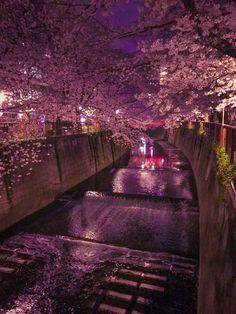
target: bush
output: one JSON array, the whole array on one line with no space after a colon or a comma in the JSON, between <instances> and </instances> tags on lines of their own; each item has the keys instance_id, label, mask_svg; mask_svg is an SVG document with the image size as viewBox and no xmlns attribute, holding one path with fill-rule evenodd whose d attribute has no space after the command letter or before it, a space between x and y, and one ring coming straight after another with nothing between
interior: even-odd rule
<instances>
[{"instance_id":1,"label":"bush","mask_svg":"<svg viewBox=\"0 0 236 314\"><path fill-rule=\"evenodd\" d=\"M224 190L229 186L231 182L235 180L236 176L236 167L232 164L230 163L230 159L227 153L226 152L224 147L217 146L216 148L217 166L217 174L219 181L220 185L222 186Z\"/></svg>"}]
</instances>

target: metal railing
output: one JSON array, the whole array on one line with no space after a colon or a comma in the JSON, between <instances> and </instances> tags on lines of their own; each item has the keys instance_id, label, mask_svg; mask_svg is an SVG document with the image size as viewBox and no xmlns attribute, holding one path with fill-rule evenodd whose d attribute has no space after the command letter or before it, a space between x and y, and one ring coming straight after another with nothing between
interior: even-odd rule
<instances>
[{"instance_id":1,"label":"metal railing","mask_svg":"<svg viewBox=\"0 0 236 314\"><path fill-rule=\"evenodd\" d=\"M203 122L204 128L207 135L208 136L213 139L216 143L225 148L229 156L232 163L236 164L236 126L227 125L225 124L223 125L218 123L208 122Z\"/></svg>"}]
</instances>

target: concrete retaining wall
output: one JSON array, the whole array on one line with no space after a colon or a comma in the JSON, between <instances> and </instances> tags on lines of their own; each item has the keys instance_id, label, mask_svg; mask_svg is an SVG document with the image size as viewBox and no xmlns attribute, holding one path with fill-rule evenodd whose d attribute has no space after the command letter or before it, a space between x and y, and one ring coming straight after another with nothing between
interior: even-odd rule
<instances>
[{"instance_id":1,"label":"concrete retaining wall","mask_svg":"<svg viewBox=\"0 0 236 314\"><path fill-rule=\"evenodd\" d=\"M14 181L11 189L2 177L1 189L0 210L0 231L4 230L18 221L54 201L57 196L117 161L127 152L123 147L115 145L106 139L106 134L102 133L98 135L90 135L84 134L49 138L40 150L39 157L42 161L40 163L30 164L22 168L18 166L14 172ZM32 144L25 142L21 144L25 149ZM13 164L19 165L17 158L13 162ZM27 175L30 168L32 168L32 173Z\"/></svg>"},{"instance_id":2,"label":"concrete retaining wall","mask_svg":"<svg viewBox=\"0 0 236 314\"><path fill-rule=\"evenodd\" d=\"M164 141L162 140L167 140L167 130L162 127L155 127L153 128L148 128L146 132L147 132L147 133L151 138L155 138L157 140Z\"/></svg>"},{"instance_id":3,"label":"concrete retaining wall","mask_svg":"<svg viewBox=\"0 0 236 314\"><path fill-rule=\"evenodd\" d=\"M198 314L232 314L236 313L236 256L235 232L236 212L235 199L230 188L226 197L227 202L219 202L219 187L216 175L216 161L214 152L211 145L205 136L200 136L193 130L180 128L170 134L169 140L182 150L191 163L195 176L198 192L200 211L200 266L199 281Z\"/></svg>"}]
</instances>

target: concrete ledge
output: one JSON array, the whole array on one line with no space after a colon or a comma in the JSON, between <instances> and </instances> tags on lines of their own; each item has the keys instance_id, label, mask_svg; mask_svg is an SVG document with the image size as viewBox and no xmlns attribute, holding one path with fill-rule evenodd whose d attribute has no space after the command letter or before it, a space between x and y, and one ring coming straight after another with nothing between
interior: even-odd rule
<instances>
[{"instance_id":1,"label":"concrete ledge","mask_svg":"<svg viewBox=\"0 0 236 314\"><path fill-rule=\"evenodd\" d=\"M21 176L22 178L19 182L15 182L12 187L8 187L3 179L0 185L1 189L0 210L0 231L3 231L17 222L51 203L62 193L92 176L110 165L115 164L123 155L127 154L127 150L123 147L117 146L112 142L108 141L106 133L101 133L94 135L82 134L56 137L47 139L40 153L41 163L28 164L26 168L20 168L19 161L15 160L16 169L13 175L16 177ZM22 142L22 147L28 146L30 148L31 142ZM28 168L32 168L32 173L29 175L26 174Z\"/></svg>"},{"instance_id":2,"label":"concrete ledge","mask_svg":"<svg viewBox=\"0 0 236 314\"><path fill-rule=\"evenodd\" d=\"M232 314L236 313L235 295L236 283L235 269L236 261L236 246L235 241L236 219L235 192L232 187L228 189L225 202L221 201L219 195L219 186L216 173L216 158L211 144L206 136L199 136L195 130L186 129L185 127L174 130L169 137L169 141L182 150L190 162L194 173L198 193L200 212L200 264L199 279L198 302L198 314L207 314L211 313L218 314Z\"/></svg>"}]
</instances>

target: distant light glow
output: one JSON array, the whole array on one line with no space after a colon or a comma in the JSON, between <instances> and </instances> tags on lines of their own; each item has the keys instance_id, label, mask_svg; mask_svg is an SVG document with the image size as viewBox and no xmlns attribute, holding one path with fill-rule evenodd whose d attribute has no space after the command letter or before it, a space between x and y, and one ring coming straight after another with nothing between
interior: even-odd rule
<instances>
[{"instance_id":1,"label":"distant light glow","mask_svg":"<svg viewBox=\"0 0 236 314\"><path fill-rule=\"evenodd\" d=\"M142 153L144 153L144 148L145 147L141 146L139 148Z\"/></svg>"},{"instance_id":2,"label":"distant light glow","mask_svg":"<svg viewBox=\"0 0 236 314\"><path fill-rule=\"evenodd\" d=\"M168 74L167 68L166 67L162 67L160 73L161 76L164 76Z\"/></svg>"},{"instance_id":3,"label":"distant light glow","mask_svg":"<svg viewBox=\"0 0 236 314\"><path fill-rule=\"evenodd\" d=\"M85 117L81 117L80 120L81 124L84 124L86 122L86 118Z\"/></svg>"},{"instance_id":4,"label":"distant light glow","mask_svg":"<svg viewBox=\"0 0 236 314\"><path fill-rule=\"evenodd\" d=\"M118 109L114 112L117 114L121 113L120 112L120 109Z\"/></svg>"},{"instance_id":5,"label":"distant light glow","mask_svg":"<svg viewBox=\"0 0 236 314\"><path fill-rule=\"evenodd\" d=\"M142 142L142 146L140 146L140 149L143 154L146 155L146 142L145 138L141 137L140 139Z\"/></svg>"},{"instance_id":6,"label":"distant light glow","mask_svg":"<svg viewBox=\"0 0 236 314\"><path fill-rule=\"evenodd\" d=\"M4 92L0 92L0 104L7 100L7 96L6 95Z\"/></svg>"},{"instance_id":7,"label":"distant light glow","mask_svg":"<svg viewBox=\"0 0 236 314\"><path fill-rule=\"evenodd\" d=\"M45 53L44 56L49 59L51 59L52 55L49 53Z\"/></svg>"},{"instance_id":8,"label":"distant light glow","mask_svg":"<svg viewBox=\"0 0 236 314\"><path fill-rule=\"evenodd\" d=\"M46 118L47 117L43 114L39 116L39 119L40 123L45 123Z\"/></svg>"},{"instance_id":9,"label":"distant light glow","mask_svg":"<svg viewBox=\"0 0 236 314\"><path fill-rule=\"evenodd\" d=\"M159 74L163 75L167 75L169 73L167 71L163 71Z\"/></svg>"},{"instance_id":10,"label":"distant light glow","mask_svg":"<svg viewBox=\"0 0 236 314\"><path fill-rule=\"evenodd\" d=\"M159 168L163 167L163 166L165 162L165 157L156 156L152 157L149 155L150 156L145 156L140 154L132 157L131 156L130 164L135 166L136 167L144 169L154 170ZM143 151L143 148L142 149Z\"/></svg>"},{"instance_id":11,"label":"distant light glow","mask_svg":"<svg viewBox=\"0 0 236 314\"><path fill-rule=\"evenodd\" d=\"M152 158L153 156L153 146L151 146L150 149L150 154Z\"/></svg>"},{"instance_id":12,"label":"distant light glow","mask_svg":"<svg viewBox=\"0 0 236 314\"><path fill-rule=\"evenodd\" d=\"M18 118L21 119L23 118L23 113L18 113Z\"/></svg>"}]
</instances>

